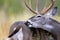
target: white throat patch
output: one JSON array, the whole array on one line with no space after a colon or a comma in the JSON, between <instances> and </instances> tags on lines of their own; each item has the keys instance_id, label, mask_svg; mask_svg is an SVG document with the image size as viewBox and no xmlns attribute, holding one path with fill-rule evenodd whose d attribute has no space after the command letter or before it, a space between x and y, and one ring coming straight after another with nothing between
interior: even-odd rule
<instances>
[{"instance_id":1,"label":"white throat patch","mask_svg":"<svg viewBox=\"0 0 60 40\"><path fill-rule=\"evenodd\" d=\"M48 24L45 24L44 27L49 29L53 29L53 26Z\"/></svg>"},{"instance_id":2,"label":"white throat patch","mask_svg":"<svg viewBox=\"0 0 60 40\"><path fill-rule=\"evenodd\" d=\"M47 31L51 32L52 28L53 30L54 28L52 25L46 24L44 25L42 26L44 27L40 27L43 29Z\"/></svg>"}]
</instances>

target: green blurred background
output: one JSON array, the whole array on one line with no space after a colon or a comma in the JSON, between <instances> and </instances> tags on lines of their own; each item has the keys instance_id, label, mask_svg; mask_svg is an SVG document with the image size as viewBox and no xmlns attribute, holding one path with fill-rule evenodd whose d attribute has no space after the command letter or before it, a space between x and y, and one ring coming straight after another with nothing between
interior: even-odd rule
<instances>
[{"instance_id":1,"label":"green blurred background","mask_svg":"<svg viewBox=\"0 0 60 40\"><path fill-rule=\"evenodd\" d=\"M24 21L29 20L27 19L34 15L36 14L34 14L27 9L24 3L24 0L0 0L0 40L5 40L7 37L9 30L10 27L12 23L14 23L16 21ZM56 16L52 17L54 19L58 21L59 23L60 21L60 11L59 13L60 9L60 0L55 0L55 2L54 6L57 6L58 8L58 10ZM44 8L42 7L47 7L51 1L49 0L39 0L39 9L38 7L39 11L39 12ZM25 0L27 4L33 8L35 11L35 6L36 0Z\"/></svg>"}]
</instances>

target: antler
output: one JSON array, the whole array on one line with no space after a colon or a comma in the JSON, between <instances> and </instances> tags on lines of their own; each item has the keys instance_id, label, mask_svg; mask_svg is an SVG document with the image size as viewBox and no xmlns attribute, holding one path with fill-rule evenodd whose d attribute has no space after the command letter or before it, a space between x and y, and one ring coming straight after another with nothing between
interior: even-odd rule
<instances>
[{"instance_id":1,"label":"antler","mask_svg":"<svg viewBox=\"0 0 60 40\"><path fill-rule=\"evenodd\" d=\"M49 12L49 8L50 9L53 7L54 3L55 0L51 0L51 4L46 8L45 8L40 12L44 15L48 10Z\"/></svg>"},{"instance_id":2,"label":"antler","mask_svg":"<svg viewBox=\"0 0 60 40\"><path fill-rule=\"evenodd\" d=\"M36 11L32 9L32 8L27 5L25 1L24 2L26 6L29 10L35 14L38 14L38 0L37 0L36 5Z\"/></svg>"},{"instance_id":3,"label":"antler","mask_svg":"<svg viewBox=\"0 0 60 40\"><path fill-rule=\"evenodd\" d=\"M55 0L51 0L51 1L50 5L46 8L44 6L44 8L41 12L43 16L48 10L49 12L49 8L50 9L53 7L54 3ZM36 11L34 10L25 3L27 2L24 1L27 8L32 12L36 14L40 13L38 11L38 0L36 0Z\"/></svg>"},{"instance_id":4,"label":"antler","mask_svg":"<svg viewBox=\"0 0 60 40\"><path fill-rule=\"evenodd\" d=\"M38 0L36 0L36 12L38 12Z\"/></svg>"}]
</instances>

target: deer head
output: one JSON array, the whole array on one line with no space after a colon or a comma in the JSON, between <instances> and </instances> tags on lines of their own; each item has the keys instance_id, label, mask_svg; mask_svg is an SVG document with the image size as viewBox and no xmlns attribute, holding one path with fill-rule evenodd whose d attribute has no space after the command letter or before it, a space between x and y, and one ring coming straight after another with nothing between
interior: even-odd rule
<instances>
[{"instance_id":1,"label":"deer head","mask_svg":"<svg viewBox=\"0 0 60 40\"><path fill-rule=\"evenodd\" d=\"M32 12L35 14L37 14L27 20L28 23L27 23L29 27L40 28L44 27L42 28L44 29L49 30L53 28L53 27L49 25L45 25L48 24L51 19L50 18L55 15L57 11L57 7L53 7L54 3L54 0L51 0L51 1L50 5L46 8L44 8L39 14L38 9L38 0L36 0L36 11L29 7L26 3L25 1L25 3L26 7ZM42 26L47 26L45 27ZM47 29L47 28L48 28L49 29Z\"/></svg>"}]
</instances>

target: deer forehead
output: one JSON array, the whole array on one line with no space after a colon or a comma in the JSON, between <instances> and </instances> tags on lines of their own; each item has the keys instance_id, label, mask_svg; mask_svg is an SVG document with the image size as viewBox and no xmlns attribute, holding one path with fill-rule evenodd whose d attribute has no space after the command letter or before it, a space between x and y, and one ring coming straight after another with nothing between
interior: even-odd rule
<instances>
[{"instance_id":1,"label":"deer forehead","mask_svg":"<svg viewBox=\"0 0 60 40\"><path fill-rule=\"evenodd\" d=\"M31 16L33 17L29 18L29 20L34 19L32 20L37 19L41 19L42 17L42 19L46 17L43 15L34 15L36 16Z\"/></svg>"}]
</instances>

